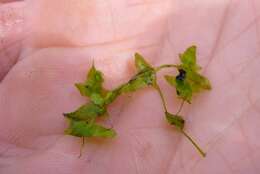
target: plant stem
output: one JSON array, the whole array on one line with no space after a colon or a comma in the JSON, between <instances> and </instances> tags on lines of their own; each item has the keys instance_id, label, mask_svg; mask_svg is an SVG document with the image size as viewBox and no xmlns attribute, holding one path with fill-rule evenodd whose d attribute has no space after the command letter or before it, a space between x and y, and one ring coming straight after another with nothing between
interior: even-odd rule
<instances>
[{"instance_id":1,"label":"plant stem","mask_svg":"<svg viewBox=\"0 0 260 174\"><path fill-rule=\"evenodd\" d=\"M200 154L204 157L206 157L206 154L198 145L184 130L180 130L184 135L185 137L189 139L189 141L193 144Z\"/></svg>"},{"instance_id":2,"label":"plant stem","mask_svg":"<svg viewBox=\"0 0 260 174\"><path fill-rule=\"evenodd\" d=\"M185 131L181 129L179 129L184 136L192 143L197 150L202 156L202 157L206 157L206 154L199 146ZM162 101L165 112L165 113L168 112L167 109L166 105L166 101L165 100L162 92L158 84L156 83L154 86L154 87L158 92ZM156 73L157 72L165 68L177 68L178 70L179 66L178 65L170 64L164 64L166 65L162 65L156 68L155 69ZM177 116L181 111L185 102L183 99L182 102L176 114Z\"/></svg>"},{"instance_id":3,"label":"plant stem","mask_svg":"<svg viewBox=\"0 0 260 174\"><path fill-rule=\"evenodd\" d=\"M185 101L183 99L182 102L176 114L177 115L180 113L183 107Z\"/></svg>"},{"instance_id":4,"label":"plant stem","mask_svg":"<svg viewBox=\"0 0 260 174\"><path fill-rule=\"evenodd\" d=\"M156 73L157 72L163 69L168 68L179 68L179 66L174 64L164 64L166 65L162 65L160 66L155 68Z\"/></svg>"},{"instance_id":5,"label":"plant stem","mask_svg":"<svg viewBox=\"0 0 260 174\"><path fill-rule=\"evenodd\" d=\"M166 102L164 98L163 94L158 84L157 85L156 83L155 88L158 92L160 96L162 102L165 112L167 112Z\"/></svg>"}]
</instances>

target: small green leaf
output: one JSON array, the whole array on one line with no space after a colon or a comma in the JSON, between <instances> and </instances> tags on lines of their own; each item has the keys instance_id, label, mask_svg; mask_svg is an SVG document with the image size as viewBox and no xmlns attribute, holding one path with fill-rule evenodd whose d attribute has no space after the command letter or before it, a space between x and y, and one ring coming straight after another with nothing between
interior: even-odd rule
<instances>
[{"instance_id":1,"label":"small green leaf","mask_svg":"<svg viewBox=\"0 0 260 174\"><path fill-rule=\"evenodd\" d=\"M186 81L184 80L179 80L175 78L177 77L166 75L165 78L170 85L175 87L176 88L176 92L179 97L184 100L188 102L189 103L191 103L191 101L193 93L191 85Z\"/></svg>"},{"instance_id":2,"label":"small green leaf","mask_svg":"<svg viewBox=\"0 0 260 174\"><path fill-rule=\"evenodd\" d=\"M104 81L102 73L100 71L96 70L95 66L93 65L89 71L87 76L87 80L83 83L79 83L75 84L75 85L80 92L82 96L86 96L91 98L89 99L96 104L102 106L104 103L103 95L105 94L105 89L103 89L102 85Z\"/></svg>"},{"instance_id":3,"label":"small green leaf","mask_svg":"<svg viewBox=\"0 0 260 174\"><path fill-rule=\"evenodd\" d=\"M104 98L100 95L102 94L96 93L94 93L90 95L90 98L93 103L100 106L104 106L105 102Z\"/></svg>"},{"instance_id":4,"label":"small green leaf","mask_svg":"<svg viewBox=\"0 0 260 174\"><path fill-rule=\"evenodd\" d=\"M180 58L182 63L181 67L186 71L196 71L200 69L201 69L196 63L196 46L192 46L188 48L187 48L185 52L179 55Z\"/></svg>"},{"instance_id":5,"label":"small green leaf","mask_svg":"<svg viewBox=\"0 0 260 174\"><path fill-rule=\"evenodd\" d=\"M165 76L165 78L169 84L175 87L176 89L177 94L180 98L189 103L191 103L192 97L194 94L199 92L202 90L210 90L211 86L209 80L198 72L201 68L197 65L196 58L196 46L192 46L187 49L184 53L180 54L181 64L178 69L179 73L176 77L170 76Z\"/></svg>"},{"instance_id":6,"label":"small green leaf","mask_svg":"<svg viewBox=\"0 0 260 174\"><path fill-rule=\"evenodd\" d=\"M191 65L191 66L196 64L196 46L190 46L190 47L186 49L184 53L180 54L180 58L182 63L187 65Z\"/></svg>"},{"instance_id":7,"label":"small green leaf","mask_svg":"<svg viewBox=\"0 0 260 174\"><path fill-rule=\"evenodd\" d=\"M187 78L188 84L189 82L191 86L193 91L196 92L200 92L202 90L209 90L211 89L211 85L208 79L200 74L196 72L188 72L187 74Z\"/></svg>"},{"instance_id":8,"label":"small green leaf","mask_svg":"<svg viewBox=\"0 0 260 174\"><path fill-rule=\"evenodd\" d=\"M152 66L150 66L148 62L145 60L143 56L138 53L136 53L135 56L135 65L138 71L139 72L149 69L153 69Z\"/></svg>"},{"instance_id":9,"label":"small green leaf","mask_svg":"<svg viewBox=\"0 0 260 174\"><path fill-rule=\"evenodd\" d=\"M107 105L113 102L121 93L120 89L121 91L121 85L120 87L108 92L107 93L104 100L105 100L105 104Z\"/></svg>"},{"instance_id":10,"label":"small green leaf","mask_svg":"<svg viewBox=\"0 0 260 174\"><path fill-rule=\"evenodd\" d=\"M167 121L172 125L173 125L177 128L181 130L183 130L185 122L185 121L182 117L178 115L174 115L168 112L165 113Z\"/></svg>"},{"instance_id":11,"label":"small green leaf","mask_svg":"<svg viewBox=\"0 0 260 174\"><path fill-rule=\"evenodd\" d=\"M139 89L149 86L155 86L156 84L156 75L154 70L152 68L151 70L147 70L138 74L127 83L126 84L122 86L121 90L120 90L122 93L133 92Z\"/></svg>"},{"instance_id":12,"label":"small green leaf","mask_svg":"<svg viewBox=\"0 0 260 174\"><path fill-rule=\"evenodd\" d=\"M135 55L135 64L138 71L138 73L127 83L121 86L120 90L119 91L120 95L122 93L133 92L139 89L149 86L155 86L156 84L156 72L154 68L145 60L143 56L137 53Z\"/></svg>"},{"instance_id":13,"label":"small green leaf","mask_svg":"<svg viewBox=\"0 0 260 174\"><path fill-rule=\"evenodd\" d=\"M173 125L188 139L194 146L203 157L207 156L206 155L206 154L192 138L192 137L189 136L183 129L184 129L185 121L182 117L178 115L174 115L170 113L166 112L165 111L166 118L168 122L172 125Z\"/></svg>"},{"instance_id":14,"label":"small green leaf","mask_svg":"<svg viewBox=\"0 0 260 174\"><path fill-rule=\"evenodd\" d=\"M101 107L91 102L87 104L82 106L74 112L69 113L65 113L64 116L68 118L71 118L77 120L83 120L87 121L95 119L96 117L104 115L106 113L106 109L103 107Z\"/></svg>"},{"instance_id":15,"label":"small green leaf","mask_svg":"<svg viewBox=\"0 0 260 174\"><path fill-rule=\"evenodd\" d=\"M64 131L66 132L64 133L71 135L79 137L100 137L111 138L116 136L116 132L112 129L109 129L94 123L92 124L88 123L84 121L80 121L70 120L70 125L68 129Z\"/></svg>"},{"instance_id":16,"label":"small green leaf","mask_svg":"<svg viewBox=\"0 0 260 174\"><path fill-rule=\"evenodd\" d=\"M96 70L95 66L93 65L89 71L87 76L87 80L83 83L76 84L76 86L79 90L82 95L84 96L88 96L88 97L93 93L101 93L102 91L102 84L104 80L103 77L102 73L100 71Z\"/></svg>"}]
</instances>

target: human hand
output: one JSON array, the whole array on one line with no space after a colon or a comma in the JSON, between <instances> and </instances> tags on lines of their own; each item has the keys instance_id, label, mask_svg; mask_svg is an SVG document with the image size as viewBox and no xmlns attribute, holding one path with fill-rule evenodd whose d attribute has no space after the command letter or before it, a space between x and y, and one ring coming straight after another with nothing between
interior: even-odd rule
<instances>
[{"instance_id":1,"label":"human hand","mask_svg":"<svg viewBox=\"0 0 260 174\"><path fill-rule=\"evenodd\" d=\"M59 0L27 0L29 1L4 5L0 8L14 8L13 15L23 18L6 34L1 57L0 74L5 75L0 85L0 173L11 174L11 173L28 174L32 173L67 174L89 173L93 174L114 173L171 174L243 173L257 174L260 170L257 164L260 159L260 142L257 136L260 132L259 123L260 104L258 91L260 84L257 80L260 65L259 52L259 2L255 0L245 1L231 1L227 0L211 1L192 1L186 2L179 0L144 1L116 0L105 1ZM185 130L191 134L207 153L207 158L201 158L188 141L165 121L161 102L157 93L151 89L145 89L119 99L110 108L111 120L118 136L114 139L86 142L82 157L78 159L81 139L63 135L63 131L68 126L61 114L73 110L86 101L72 85L83 80L94 58L96 67L105 73L106 87L110 88L127 80L134 73L133 64L133 53L140 52L154 65L179 62L177 54L192 44L198 45L198 61L203 68L203 72L212 82L213 90L196 96L191 105L185 105L182 113L187 121ZM172 88L160 79L160 84L164 91L170 111L176 111L180 104Z\"/></svg>"}]
</instances>

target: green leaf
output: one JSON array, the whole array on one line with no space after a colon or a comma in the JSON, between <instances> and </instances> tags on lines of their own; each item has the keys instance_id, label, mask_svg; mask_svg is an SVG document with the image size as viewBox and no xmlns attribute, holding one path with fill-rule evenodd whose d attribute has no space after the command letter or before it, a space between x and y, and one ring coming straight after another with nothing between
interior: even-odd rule
<instances>
[{"instance_id":1,"label":"green leaf","mask_svg":"<svg viewBox=\"0 0 260 174\"><path fill-rule=\"evenodd\" d=\"M88 97L93 93L101 93L102 91L102 84L104 81L102 73L100 71L96 70L95 66L93 65L89 71L87 76L87 80L83 83L76 84L76 85L80 92L83 96L88 96Z\"/></svg>"},{"instance_id":2,"label":"green leaf","mask_svg":"<svg viewBox=\"0 0 260 174\"><path fill-rule=\"evenodd\" d=\"M86 121L79 121L71 120L70 118L70 125L68 129L64 131L66 132L64 133L71 135L79 137L100 137L111 138L116 136L116 132L112 129L109 129L94 123L93 124L85 122Z\"/></svg>"},{"instance_id":3,"label":"green leaf","mask_svg":"<svg viewBox=\"0 0 260 174\"><path fill-rule=\"evenodd\" d=\"M105 98L104 100L103 96L100 96L102 95L98 93L94 93L90 95L90 98L93 103L100 106L104 106L105 102Z\"/></svg>"},{"instance_id":4,"label":"green leaf","mask_svg":"<svg viewBox=\"0 0 260 174\"><path fill-rule=\"evenodd\" d=\"M156 75L154 70L152 68L151 70L147 70L138 74L127 83L125 85L124 84L120 90L121 93L133 92L139 89L149 86L155 86L156 84Z\"/></svg>"},{"instance_id":5,"label":"green leaf","mask_svg":"<svg viewBox=\"0 0 260 174\"><path fill-rule=\"evenodd\" d=\"M135 65L138 71L138 73L128 82L111 91L107 92L104 101L105 99L105 104L107 105L113 102L120 94L129 92L133 92L139 89L149 86L155 86L156 82L156 73L153 67L145 60L143 56L138 53L136 53L135 56Z\"/></svg>"},{"instance_id":6,"label":"green leaf","mask_svg":"<svg viewBox=\"0 0 260 174\"><path fill-rule=\"evenodd\" d=\"M82 96L90 96L91 92L91 91L88 86L83 83L76 83L75 85L76 87L79 91Z\"/></svg>"},{"instance_id":7,"label":"green leaf","mask_svg":"<svg viewBox=\"0 0 260 174\"><path fill-rule=\"evenodd\" d=\"M187 79L186 81L191 85L193 92L200 92L202 90L209 90L211 89L211 85L208 79L200 74L196 72L188 72L187 75Z\"/></svg>"},{"instance_id":8,"label":"green leaf","mask_svg":"<svg viewBox=\"0 0 260 174\"><path fill-rule=\"evenodd\" d=\"M175 115L168 112L165 112L166 118L168 122L169 123L174 126L189 140L194 146L203 157L207 156L206 155L206 154L192 138L192 137L187 134L184 130L185 120L179 115Z\"/></svg>"},{"instance_id":9,"label":"green leaf","mask_svg":"<svg viewBox=\"0 0 260 174\"><path fill-rule=\"evenodd\" d=\"M179 55L180 58L182 63L181 67L186 71L196 71L201 69L196 63L196 46L192 46L188 48L187 48L185 52Z\"/></svg>"},{"instance_id":10,"label":"green leaf","mask_svg":"<svg viewBox=\"0 0 260 174\"><path fill-rule=\"evenodd\" d=\"M168 112L165 113L167 121L172 125L173 125L177 128L181 130L183 130L185 122L185 121L182 117L178 115L174 115Z\"/></svg>"},{"instance_id":11,"label":"green leaf","mask_svg":"<svg viewBox=\"0 0 260 174\"><path fill-rule=\"evenodd\" d=\"M184 53L180 54L181 64L178 69L179 70L179 74L175 77L171 76L165 76L165 78L170 85L175 87L176 89L177 94L180 98L189 103L191 103L192 97L194 94L199 92L203 90L210 90L211 86L209 80L205 77L200 74L199 71L201 68L197 65L196 58L196 46L192 46L187 49Z\"/></svg>"},{"instance_id":12,"label":"green leaf","mask_svg":"<svg viewBox=\"0 0 260 174\"><path fill-rule=\"evenodd\" d=\"M87 104L82 106L75 111L70 113L65 113L64 116L68 118L71 118L77 120L83 120L88 121L97 119L96 118L96 117L104 115L106 113L106 109L103 107L101 107L91 102Z\"/></svg>"},{"instance_id":13,"label":"green leaf","mask_svg":"<svg viewBox=\"0 0 260 174\"><path fill-rule=\"evenodd\" d=\"M148 62L145 60L143 56L138 53L136 53L135 56L135 65L139 73L140 72L141 72L148 69L153 69L152 66L150 66Z\"/></svg>"},{"instance_id":14,"label":"green leaf","mask_svg":"<svg viewBox=\"0 0 260 174\"><path fill-rule=\"evenodd\" d=\"M128 82L111 91L107 92L106 96L105 97L105 103L106 105L112 103L120 94L124 93L133 92L139 89L149 86L155 86L156 82L156 76L155 71L149 63L145 60L143 56L138 53L136 53L135 56L135 65L138 71L138 73Z\"/></svg>"},{"instance_id":15,"label":"green leaf","mask_svg":"<svg viewBox=\"0 0 260 174\"><path fill-rule=\"evenodd\" d=\"M175 78L177 77L166 75L165 78L170 85L175 87L176 88L176 92L179 97L184 100L188 102L189 103L191 103L191 101L193 93L191 85L185 80L179 80Z\"/></svg>"},{"instance_id":16,"label":"green leaf","mask_svg":"<svg viewBox=\"0 0 260 174\"><path fill-rule=\"evenodd\" d=\"M105 104L107 105L113 102L121 93L120 89L121 91L121 85L120 87L108 92L105 97Z\"/></svg>"}]
</instances>

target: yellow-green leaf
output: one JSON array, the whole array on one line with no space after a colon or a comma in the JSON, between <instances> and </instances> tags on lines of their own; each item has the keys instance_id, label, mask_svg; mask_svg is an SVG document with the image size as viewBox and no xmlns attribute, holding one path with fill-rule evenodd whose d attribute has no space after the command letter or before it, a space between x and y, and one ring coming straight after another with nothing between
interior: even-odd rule
<instances>
[{"instance_id":1,"label":"yellow-green leaf","mask_svg":"<svg viewBox=\"0 0 260 174\"><path fill-rule=\"evenodd\" d=\"M196 72L188 72L187 75L187 79L186 81L191 85L193 92L200 92L202 90L209 90L211 89L211 85L208 79L200 74Z\"/></svg>"},{"instance_id":2,"label":"yellow-green leaf","mask_svg":"<svg viewBox=\"0 0 260 174\"><path fill-rule=\"evenodd\" d=\"M105 100L101 94L97 93L94 93L90 95L90 98L93 103L100 106L104 106L105 102Z\"/></svg>"},{"instance_id":3,"label":"yellow-green leaf","mask_svg":"<svg viewBox=\"0 0 260 174\"><path fill-rule=\"evenodd\" d=\"M176 78L177 77L166 75L165 78L170 85L175 87L176 88L176 92L179 97L184 100L188 102L189 104L191 101L193 93L191 85L185 80L181 80Z\"/></svg>"},{"instance_id":4,"label":"yellow-green leaf","mask_svg":"<svg viewBox=\"0 0 260 174\"><path fill-rule=\"evenodd\" d=\"M71 118L77 120L83 120L87 121L96 119L96 117L104 115L106 113L106 109L103 107L101 107L91 102L89 103L84 105L79 108L75 111L70 113L65 113L64 116L68 118Z\"/></svg>"},{"instance_id":5,"label":"yellow-green leaf","mask_svg":"<svg viewBox=\"0 0 260 174\"><path fill-rule=\"evenodd\" d=\"M147 70L138 74L127 83L124 85L123 85L121 89L120 88L121 93L133 92L139 89L149 86L155 86L156 82L156 75L154 70L152 68L151 70Z\"/></svg>"},{"instance_id":6,"label":"yellow-green leaf","mask_svg":"<svg viewBox=\"0 0 260 174\"><path fill-rule=\"evenodd\" d=\"M181 60L182 63L181 66L185 71L196 71L200 69L201 68L197 65L196 58L196 46L192 46L188 48L187 48L184 53L180 54L179 56Z\"/></svg>"},{"instance_id":7,"label":"yellow-green leaf","mask_svg":"<svg viewBox=\"0 0 260 174\"><path fill-rule=\"evenodd\" d=\"M103 77L102 73L96 69L94 65L93 65L89 71L87 77L86 81L83 83L76 84L76 85L83 96L90 96L90 94L95 93L101 93L102 91L102 84L104 80Z\"/></svg>"},{"instance_id":8,"label":"yellow-green leaf","mask_svg":"<svg viewBox=\"0 0 260 174\"><path fill-rule=\"evenodd\" d=\"M122 87L121 85L120 87L108 92L107 93L104 100L105 100L105 104L107 105L113 102L121 93L121 91L120 91Z\"/></svg>"},{"instance_id":9,"label":"yellow-green leaf","mask_svg":"<svg viewBox=\"0 0 260 174\"><path fill-rule=\"evenodd\" d=\"M176 76L165 76L165 78L169 84L175 87L176 89L177 94L180 98L189 103L191 103L192 97L194 94L199 92L203 90L210 90L211 86L209 80L198 72L201 69L199 65L197 65L196 58L196 46L192 46L188 48L187 48L185 52L181 54L180 55L181 63L178 67L179 74Z\"/></svg>"},{"instance_id":10,"label":"yellow-green leaf","mask_svg":"<svg viewBox=\"0 0 260 174\"><path fill-rule=\"evenodd\" d=\"M173 125L177 128L181 130L183 130L185 122L185 121L182 117L178 115L174 115L168 112L165 113L166 117L166 118L169 124L170 123L172 125Z\"/></svg>"},{"instance_id":11,"label":"yellow-green leaf","mask_svg":"<svg viewBox=\"0 0 260 174\"><path fill-rule=\"evenodd\" d=\"M149 69L153 69L151 65L149 65L149 63L145 60L143 56L138 53L136 53L135 56L135 65L138 71L139 72Z\"/></svg>"},{"instance_id":12,"label":"yellow-green leaf","mask_svg":"<svg viewBox=\"0 0 260 174\"><path fill-rule=\"evenodd\" d=\"M112 129L106 128L100 125L93 123L88 123L84 121L76 121L71 119L70 121L70 125L68 129L66 130L65 131L66 134L75 136L80 137L100 137L111 138L116 136L116 132Z\"/></svg>"}]
</instances>

